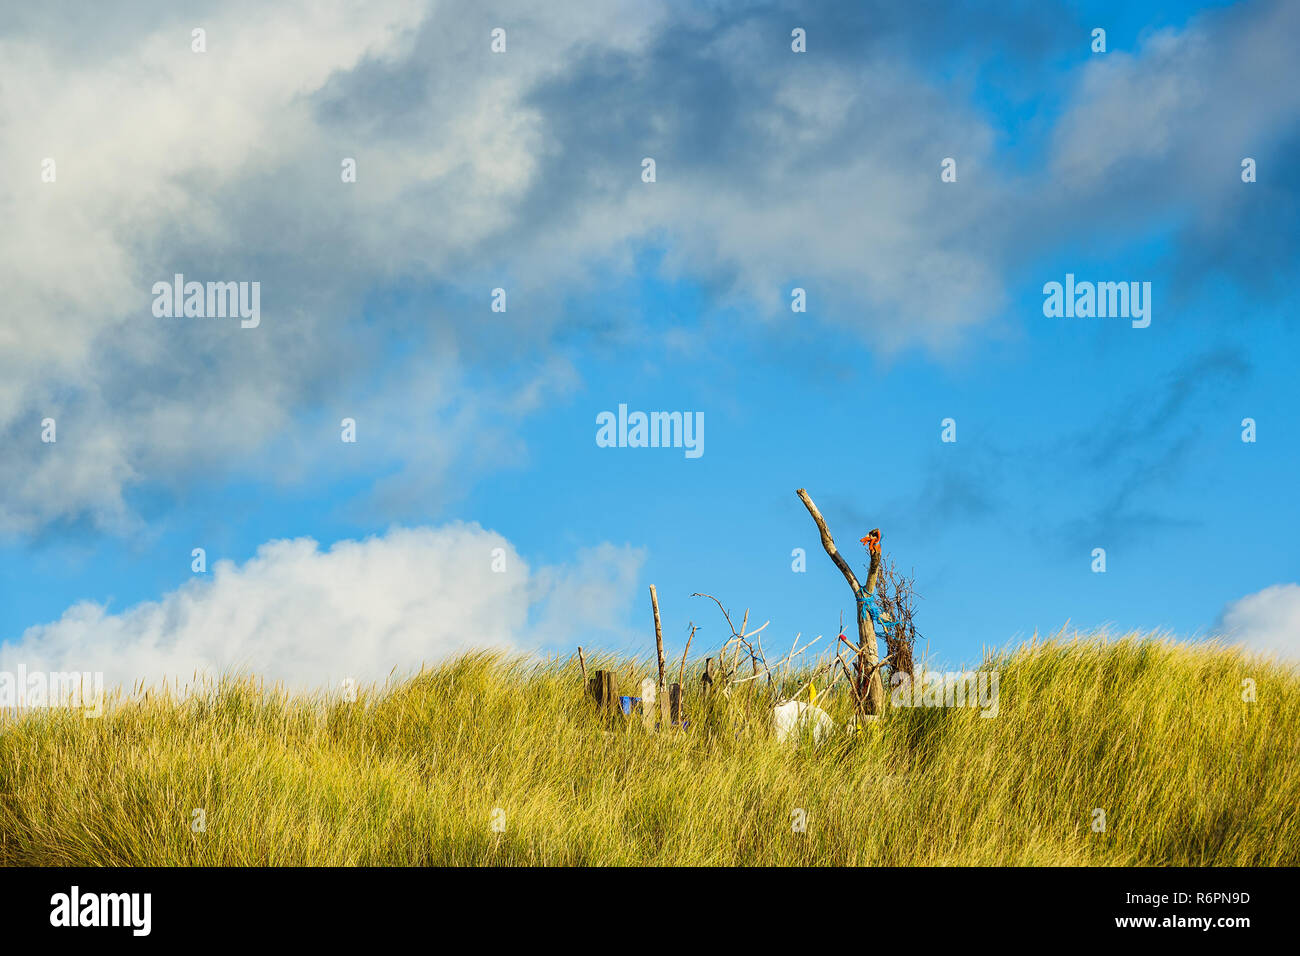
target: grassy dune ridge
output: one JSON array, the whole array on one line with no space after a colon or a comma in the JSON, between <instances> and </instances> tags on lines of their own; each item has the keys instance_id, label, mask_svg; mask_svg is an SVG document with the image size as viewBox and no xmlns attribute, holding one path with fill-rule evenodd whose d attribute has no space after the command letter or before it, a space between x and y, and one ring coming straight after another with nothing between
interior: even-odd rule
<instances>
[{"instance_id":1,"label":"grassy dune ridge","mask_svg":"<svg viewBox=\"0 0 1300 956\"><path fill-rule=\"evenodd\" d=\"M184 700L152 692L145 700L114 700L99 720L59 709L0 718L0 865L986 864L1300 865L1300 676L1279 666L1217 645L1188 645L1132 636L1037 642L992 655L980 666L1000 671L999 716L981 719L978 709L892 708L862 734L781 744L768 731L766 683L757 681L708 711L688 692L691 730L647 735L638 721L605 721L581 694L577 664L465 655L386 688L363 688L356 703L272 693L247 680L229 680ZM618 669L623 688L653 671L649 662L606 659L587 664ZM851 710L841 687L819 702L842 724ZM1242 701L1243 679L1255 679L1257 702ZM1092 832L1093 808L1105 810L1106 832ZM806 833L791 832L794 810L806 813ZM206 810L206 831L191 830L196 808ZM504 812L505 832L490 828L496 808ZM786 693L804 682L791 674Z\"/></svg>"}]
</instances>

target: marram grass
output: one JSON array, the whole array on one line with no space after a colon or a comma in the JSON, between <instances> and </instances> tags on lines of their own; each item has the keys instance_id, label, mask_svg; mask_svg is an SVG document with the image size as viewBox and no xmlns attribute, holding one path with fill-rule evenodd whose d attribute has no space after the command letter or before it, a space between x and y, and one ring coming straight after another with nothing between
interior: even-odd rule
<instances>
[{"instance_id":1,"label":"marram grass","mask_svg":"<svg viewBox=\"0 0 1300 956\"><path fill-rule=\"evenodd\" d=\"M1293 671L1218 645L1185 645L1134 636L1037 643L993 655L980 666L1000 672L998 717L980 718L978 709L892 708L862 734L779 744L766 728L765 680L751 683L707 714L690 695L691 730L647 735L637 720L604 720L582 694L576 664L467 655L386 688L365 689L355 703L281 695L235 679L183 699L155 693L136 700L116 699L99 720L57 710L0 717L0 865L984 865L1300 865L1300 680ZM651 672L647 662L603 660L587 664L617 669L623 689ZM841 688L820 701L841 726L850 713ZM1255 681L1255 702L1241 697L1246 678ZM794 833L795 811L803 811L807 829ZM1105 813L1105 830L1094 831L1097 808Z\"/></svg>"}]
</instances>

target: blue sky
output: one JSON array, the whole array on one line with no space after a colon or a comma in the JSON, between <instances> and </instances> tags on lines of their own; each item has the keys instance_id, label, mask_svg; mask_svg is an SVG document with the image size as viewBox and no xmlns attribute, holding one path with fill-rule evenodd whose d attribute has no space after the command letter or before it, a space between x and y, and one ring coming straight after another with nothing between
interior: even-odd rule
<instances>
[{"instance_id":1,"label":"blue sky","mask_svg":"<svg viewBox=\"0 0 1300 956\"><path fill-rule=\"evenodd\" d=\"M529 571L517 591L448 592L460 629L446 633L447 606L421 603L412 625L367 617L383 595L356 587L357 621L378 674L483 640L567 653L575 644L647 653L653 646L646 585L657 584L671 653L695 621L704 650L726 635L705 591L768 627L769 648L835 629L852 602L794 492L806 486L855 565L866 560L857 538L880 525L886 551L916 575L920 629L939 661L972 661L988 646L1063 627L1163 630L1194 638L1232 627L1263 648L1299 648L1297 516L1296 257L1300 205L1289 162L1300 142L1300 97L1270 67L1298 38L1300 19L1281 5L1038 5L948 16L841 5L680 8L531 21L524 11L391 4L374 23L327 17L295 77L222 82L220 57L259 57L234 41L242 20L213 21L208 52L189 50L189 20L146 8L125 44L178 43L165 71L172 97L231 106L230 156L158 159L171 117L137 141L106 129L80 134L73 85L99 80L146 101L127 54L64 71L70 53L40 20L12 24L14 50L52 70L53 119L11 122L4 145L27 176L63 141L58 183L11 188L18 221L104 288L81 302L24 269L11 307L65 320L57 336L13 316L5 362L19 385L0 408L5 448L0 635L14 655L72 663L113 653L150 671L149 648L167 645L166 667L256 661L292 677L299 646L280 614L297 605L331 657L310 675L352 673L349 629L311 616L319 591L249 596L258 548L282 538L335 542L471 523L504 539ZM148 316L150 281L173 274L262 281L260 328ZM705 452L596 447L596 415L619 407L703 412ZM1153 322L1043 316L1043 285L1069 273L1081 280L1151 282ZM486 563L487 538L466 552L430 551L428 570ZM350 582L392 577L379 548ZM498 21L511 36L502 64L483 55ZM358 157L359 182L338 183L338 156ZM57 444L38 442L45 409L60 421ZM66 619L79 601L100 606L89 627ZM314 559L286 580L340 572ZM213 619L238 631L224 659ZM792 26L808 30L808 53L788 50ZM192 547L207 549L207 578L190 571ZM145 172L103 166L139 151ZM343 417L357 419L357 443L339 442ZM1108 29L1106 54L1089 50L1094 26ZM940 160L957 158L957 182L940 182ZM510 294L504 316L488 308L494 287ZM641 182L641 157L656 157L657 182ZM808 312L790 312L792 288L807 290ZM1257 160L1258 182L1241 182L1241 158ZM957 421L957 442L940 442L942 419ZM146 197L147 214L123 214L131 196ZM792 572L793 548L807 550L807 572ZM1257 442L1241 441L1245 417L1257 421ZM1106 549L1106 573L1091 571L1096 547ZM429 65L441 36L449 64ZM205 602L227 610L196 623Z\"/></svg>"}]
</instances>

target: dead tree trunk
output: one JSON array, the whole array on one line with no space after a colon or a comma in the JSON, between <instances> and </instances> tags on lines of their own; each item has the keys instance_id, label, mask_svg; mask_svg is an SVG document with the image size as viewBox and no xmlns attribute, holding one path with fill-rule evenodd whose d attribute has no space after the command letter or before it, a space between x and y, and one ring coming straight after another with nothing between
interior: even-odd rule
<instances>
[{"instance_id":1,"label":"dead tree trunk","mask_svg":"<svg viewBox=\"0 0 1300 956\"><path fill-rule=\"evenodd\" d=\"M845 559L839 554L823 517L805 490L798 488L797 493L817 526L824 549L846 579L853 591L858 620L859 651L857 667L859 678L865 686L860 686L858 697L863 712L869 715L878 714L883 710L884 692L879 670L879 659L874 624L869 615L862 612L859 595L871 594L875 589L879 568L879 552L873 550L866 585L861 587L852 569Z\"/></svg>"}]
</instances>

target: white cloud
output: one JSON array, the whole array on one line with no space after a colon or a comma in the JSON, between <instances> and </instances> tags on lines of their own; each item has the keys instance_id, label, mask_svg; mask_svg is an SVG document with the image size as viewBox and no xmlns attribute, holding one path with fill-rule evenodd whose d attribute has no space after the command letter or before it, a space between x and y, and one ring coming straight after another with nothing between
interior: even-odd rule
<instances>
[{"instance_id":1,"label":"white cloud","mask_svg":"<svg viewBox=\"0 0 1300 956\"><path fill-rule=\"evenodd\" d=\"M335 686L343 679L383 680L395 667L399 675L470 647L533 650L548 641L565 643L576 634L597 631L615 640L622 636L611 622L625 619L643 557L639 550L606 545L580 553L575 564L532 571L505 537L472 524L457 523L438 528L395 528L380 537L341 541L324 551L311 538L269 541L247 563L217 562L209 573L153 601L111 615L103 605L85 602L70 607L58 621L29 628L18 642L0 646L0 670L103 671L107 685L192 679L195 671L215 676L240 670L299 690ZM496 548L501 548L505 571L492 570Z\"/></svg>"},{"instance_id":2,"label":"white cloud","mask_svg":"<svg viewBox=\"0 0 1300 956\"><path fill-rule=\"evenodd\" d=\"M294 404L329 365L330 340L303 334L304 297L289 303L276 295L282 270L247 253L260 244L237 198L309 139L301 97L361 60L400 49L402 30L418 23L422 7L411 0L385 0L359 8L349 2L288 0L277 5L233 4L197 18L207 31L208 53L190 52L191 13L142 6L114 11L111 41L72 51L63 46L67 32L48 22L6 31L0 39L0 85L6 92L0 119L0 204L7 225L0 233L0 440L9 451L0 460L0 532L30 532L51 519L87 515L99 526L119 530L132 522L122 491L138 480L170 481L183 471L256 447L284 428ZM185 263L192 278L262 281L281 327L265 337L217 327L163 326L149 314L151 284ZM59 444L42 447L36 425L47 415L59 422ZM39 179L44 158L54 159L57 177L51 184Z\"/></svg>"},{"instance_id":3,"label":"white cloud","mask_svg":"<svg viewBox=\"0 0 1300 956\"><path fill-rule=\"evenodd\" d=\"M1230 603L1221 614L1221 631L1229 640L1241 643L1253 650L1300 660L1300 584L1287 583L1274 585Z\"/></svg>"}]
</instances>

